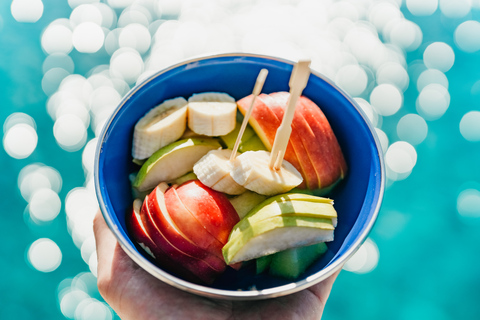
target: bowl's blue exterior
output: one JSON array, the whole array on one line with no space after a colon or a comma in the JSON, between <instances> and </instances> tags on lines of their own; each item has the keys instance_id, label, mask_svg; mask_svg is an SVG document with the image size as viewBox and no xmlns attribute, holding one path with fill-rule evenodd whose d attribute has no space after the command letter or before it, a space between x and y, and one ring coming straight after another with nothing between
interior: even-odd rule
<instances>
[{"instance_id":1,"label":"bowl's blue exterior","mask_svg":"<svg viewBox=\"0 0 480 320\"><path fill-rule=\"evenodd\" d=\"M254 299L278 296L298 291L322 280L339 268L365 240L377 216L383 195L384 183L384 171L381 148L371 126L366 122L366 118L354 102L328 80L313 72L303 94L319 105L329 121L343 150L349 169L347 176L329 196L334 199L339 221L335 233L335 241L329 243L327 254L294 283L266 275L256 276L253 267L246 267L240 272L228 271L210 287L194 285L167 273L154 265L138 251L128 234L124 216L129 212L133 201L128 175L137 169L132 162L131 152L134 123L150 109L164 100L180 96L187 98L194 93L211 91L225 92L238 99L250 94L259 71L266 67L269 73L263 89L264 93L289 90L288 83L293 63L275 58L254 55L232 54L197 59L164 70L151 77L130 91L107 123L99 139L96 157L96 188L101 210L107 222L127 254L149 272L166 282L185 290L213 297L239 299Z\"/></svg>"}]
</instances>

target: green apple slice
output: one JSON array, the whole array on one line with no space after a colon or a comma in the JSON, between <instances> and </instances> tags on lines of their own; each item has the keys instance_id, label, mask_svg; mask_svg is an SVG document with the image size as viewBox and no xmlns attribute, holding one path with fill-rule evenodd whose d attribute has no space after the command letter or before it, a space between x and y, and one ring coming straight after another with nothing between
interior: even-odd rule
<instances>
[{"instance_id":1,"label":"green apple slice","mask_svg":"<svg viewBox=\"0 0 480 320\"><path fill-rule=\"evenodd\" d=\"M332 241L334 228L331 219L328 219L298 216L275 216L255 223L250 225L246 224L235 237L231 237L222 250L226 263L230 264L253 259L291 248L308 245L320 242ZM238 230L239 223L233 229Z\"/></svg>"},{"instance_id":2,"label":"green apple slice","mask_svg":"<svg viewBox=\"0 0 480 320\"><path fill-rule=\"evenodd\" d=\"M198 179L194 172L189 172L179 177L172 180L168 181L168 184L173 185L180 185L184 183L185 182L192 180L196 180Z\"/></svg>"},{"instance_id":3,"label":"green apple slice","mask_svg":"<svg viewBox=\"0 0 480 320\"><path fill-rule=\"evenodd\" d=\"M270 257L269 273L274 276L277 276L293 280L297 278L301 274L316 260L327 251L327 245L323 242L321 242L316 244L288 249L269 256Z\"/></svg>"},{"instance_id":4,"label":"green apple slice","mask_svg":"<svg viewBox=\"0 0 480 320\"><path fill-rule=\"evenodd\" d=\"M220 138L227 147L229 149L233 149L238 135L241 127L241 122L237 121L234 130L229 133L225 135L220 137ZM247 125L241 139L240 145L241 145L252 137L256 135L253 129L248 125Z\"/></svg>"},{"instance_id":5,"label":"green apple slice","mask_svg":"<svg viewBox=\"0 0 480 320\"><path fill-rule=\"evenodd\" d=\"M275 202L286 202L296 200L300 201L304 201L318 203L325 203L333 205L333 200L328 198L308 194L300 193L286 193L270 197L256 207L248 214L253 216L253 214L269 204Z\"/></svg>"},{"instance_id":6,"label":"green apple slice","mask_svg":"<svg viewBox=\"0 0 480 320\"><path fill-rule=\"evenodd\" d=\"M235 197L230 199L231 204L232 204L240 218L241 219L247 215L250 211L267 198L266 196L258 194L252 191L247 190L243 193Z\"/></svg>"},{"instance_id":7,"label":"green apple slice","mask_svg":"<svg viewBox=\"0 0 480 320\"><path fill-rule=\"evenodd\" d=\"M258 151L262 150L266 151L267 150L260 138L256 135L255 135L250 138L244 142L240 144L239 148L239 152L243 153L247 151Z\"/></svg>"},{"instance_id":8,"label":"green apple slice","mask_svg":"<svg viewBox=\"0 0 480 320\"><path fill-rule=\"evenodd\" d=\"M318 202L302 200L300 199L304 197L298 197L300 200L285 200L288 199L285 195L273 197L266 200L252 209L248 214L244 216L240 222L234 227L230 235L230 239L239 235L242 231L244 229L251 225L253 225L259 221L276 216L299 216L329 219L335 228L337 224L337 214L335 209L334 209L332 201L323 202L322 198L318 198ZM276 201L272 201L272 198L276 198Z\"/></svg>"},{"instance_id":9,"label":"green apple slice","mask_svg":"<svg viewBox=\"0 0 480 320\"><path fill-rule=\"evenodd\" d=\"M169 181L177 178L193 170L193 165L202 157L211 150L221 148L220 143L215 139L193 139L179 140L162 148L153 154L143 165L140 169L132 185L140 191L144 191L153 188L161 182Z\"/></svg>"}]
</instances>

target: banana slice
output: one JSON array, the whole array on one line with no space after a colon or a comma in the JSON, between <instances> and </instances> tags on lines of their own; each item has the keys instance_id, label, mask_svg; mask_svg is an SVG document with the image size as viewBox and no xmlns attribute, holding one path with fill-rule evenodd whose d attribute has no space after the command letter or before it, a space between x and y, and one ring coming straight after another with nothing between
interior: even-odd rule
<instances>
[{"instance_id":1,"label":"banana slice","mask_svg":"<svg viewBox=\"0 0 480 320\"><path fill-rule=\"evenodd\" d=\"M264 151L248 151L236 157L232 164L233 168L231 172L232 179L247 189L263 195L273 195L287 192L299 185L303 180L301 175L294 166L284 159L281 166L278 170L269 167L270 159L270 152Z\"/></svg>"},{"instance_id":2,"label":"banana slice","mask_svg":"<svg viewBox=\"0 0 480 320\"><path fill-rule=\"evenodd\" d=\"M199 180L205 185L217 191L233 195L241 194L247 190L236 182L235 182L230 174L232 167L231 163L229 159L233 150L225 149L220 149L216 150L211 150L194 165L193 170Z\"/></svg>"},{"instance_id":3,"label":"banana slice","mask_svg":"<svg viewBox=\"0 0 480 320\"><path fill-rule=\"evenodd\" d=\"M152 154L161 148L179 139L183 134L186 128L187 102L185 98L179 97L173 99L167 100L162 103L145 114L135 125L133 141L132 155L134 159L141 160L149 158Z\"/></svg>"},{"instance_id":4,"label":"banana slice","mask_svg":"<svg viewBox=\"0 0 480 320\"><path fill-rule=\"evenodd\" d=\"M195 133L208 136L220 136L228 134L235 128L236 122L236 114L237 106L234 98L225 93L206 92L208 93L193 94L188 101L188 126Z\"/></svg>"}]
</instances>

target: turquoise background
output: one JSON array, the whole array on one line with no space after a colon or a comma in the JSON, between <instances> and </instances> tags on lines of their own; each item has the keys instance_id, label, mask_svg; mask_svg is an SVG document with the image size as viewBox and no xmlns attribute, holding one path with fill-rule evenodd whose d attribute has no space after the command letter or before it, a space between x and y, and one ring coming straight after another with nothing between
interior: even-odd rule
<instances>
[{"instance_id":1,"label":"turquoise background","mask_svg":"<svg viewBox=\"0 0 480 320\"><path fill-rule=\"evenodd\" d=\"M419 159L409 178L388 185L378 220L370 236L379 248L378 266L371 272L364 274L342 271L332 291L323 318L328 320L345 319L479 319L480 277L480 218L462 218L457 211L457 197L466 187L480 189L480 144L463 138L459 130L460 120L467 111L480 110L480 91L471 89L480 78L480 53L464 53L457 49L453 39L453 32L460 21L443 17L439 10L429 17L414 17L403 6L402 11L406 18L418 24L423 32L423 44L416 50L406 54L407 63L421 58L425 48L430 42L443 41L455 49L455 65L447 73L451 98L450 107L440 119L428 122L428 136L416 149ZM25 212L27 204L16 185L19 171L28 164L39 162L57 169L62 176L63 184L59 195L63 202L69 190L83 185L85 178L82 166L82 151L66 152L57 145L52 131L53 123L45 108L47 97L41 86L43 74L42 65L47 54L42 50L40 40L43 31L53 19L69 16L71 9L66 1L45 0L43 17L33 24L15 22L10 12L10 1L0 1L0 120L2 124L12 112L23 112L34 118L37 126L38 144L34 152L26 159L13 159L0 147L0 193L3 207L0 214L0 274L0 319L65 319L60 309L58 291L62 281L90 272L67 230L64 207L58 217L50 222L39 225L31 222ZM26 253L31 243L42 237L53 239L61 249L63 257L59 268L49 273L42 273L30 266L26 258ZM403 115L416 112L415 101L418 95L415 84L411 83L405 94L404 106L397 114L384 119L382 128L391 141L397 141L396 124ZM96 65L108 63L109 57L105 54L96 54L92 59L73 50L70 56L75 60L75 73L84 74ZM93 298L103 301L93 285L86 289ZM480 10L472 10L468 19L480 20ZM89 139L95 135L89 130Z\"/></svg>"}]
</instances>

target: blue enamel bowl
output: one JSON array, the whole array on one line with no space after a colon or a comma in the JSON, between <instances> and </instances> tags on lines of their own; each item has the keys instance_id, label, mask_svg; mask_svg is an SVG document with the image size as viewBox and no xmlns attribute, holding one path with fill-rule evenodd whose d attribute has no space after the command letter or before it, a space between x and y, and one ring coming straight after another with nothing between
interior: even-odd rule
<instances>
[{"instance_id":1,"label":"blue enamel bowl","mask_svg":"<svg viewBox=\"0 0 480 320\"><path fill-rule=\"evenodd\" d=\"M269 276L268 274L256 275L253 267L244 267L240 271L228 270L211 285L200 285L189 282L172 273L166 271L151 262L135 245L128 233L125 220L133 201L129 178L129 174L138 169L132 162L131 152L134 125L150 109L165 100L181 96L187 98L196 92L225 92L238 99L251 94L257 75L262 68L268 69L269 73L263 89L264 93L289 90L288 82L293 66L292 62L272 57L247 54L227 54L200 58L184 62L160 71L132 89L125 97L107 122L99 138L95 162L95 185L100 208L109 227L126 253L141 267L160 280L180 289L203 296L235 300L247 300L271 298L298 292L322 281L339 269L350 258L366 239L376 220L382 200L385 181L383 158L380 145L372 126L354 100L337 87L328 79L313 71L303 94L320 106L330 123L344 153L349 169L347 177L339 184L329 196L334 199L338 217L338 225L335 231L335 241L328 243L328 251L294 282Z\"/></svg>"}]
</instances>

